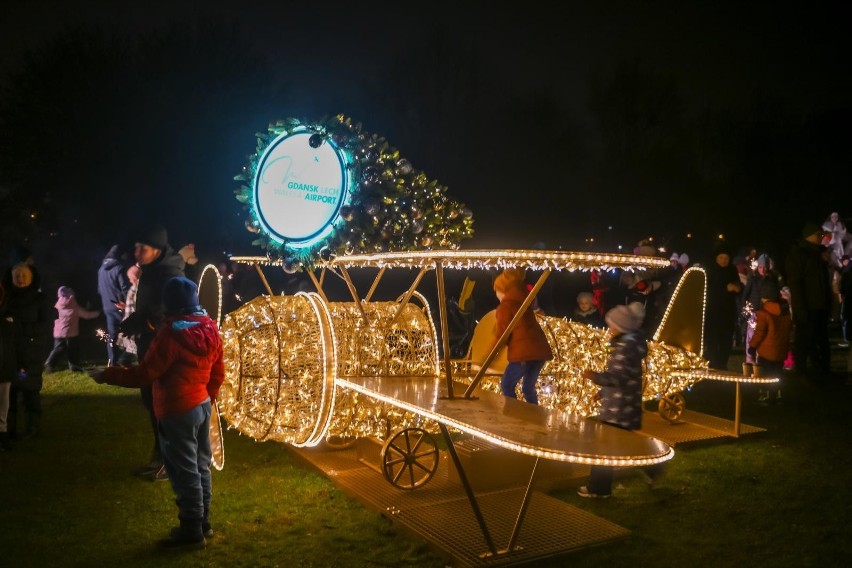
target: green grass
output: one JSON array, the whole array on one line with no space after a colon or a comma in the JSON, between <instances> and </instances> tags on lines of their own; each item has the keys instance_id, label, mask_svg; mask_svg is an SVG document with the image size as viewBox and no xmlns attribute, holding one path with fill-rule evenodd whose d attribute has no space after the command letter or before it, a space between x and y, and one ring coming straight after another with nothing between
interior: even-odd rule
<instances>
[{"instance_id":1,"label":"green grass","mask_svg":"<svg viewBox=\"0 0 852 568\"><path fill-rule=\"evenodd\" d=\"M83 566L166 567L179 566L292 566L342 567L409 566L442 567L449 563L425 542L396 529L389 520L341 493L332 482L305 465L280 443L259 443L232 430L225 432L226 466L215 473L212 518L217 534L205 550L188 553L162 552L154 544L178 521L168 482L151 483L131 475L134 467L147 460L150 443L145 414L136 391L96 384L85 375L64 372L45 376L43 434L0 456L0 567ZM581 499L569 490L552 495L631 530L630 538L533 565L558 567L645 566L673 567L764 566L780 567L847 566L852 559L852 541L849 537L852 430L852 387L816 388L803 381L785 380L783 405L763 407L755 404L756 388L743 388L743 421L769 430L735 439L718 439L695 446L678 446L666 476L650 491L634 473L619 478L614 499L599 501ZM733 386L705 382L686 395L688 408L730 418L733 412ZM835 351L835 369L845 368L846 351Z\"/></svg>"}]
</instances>

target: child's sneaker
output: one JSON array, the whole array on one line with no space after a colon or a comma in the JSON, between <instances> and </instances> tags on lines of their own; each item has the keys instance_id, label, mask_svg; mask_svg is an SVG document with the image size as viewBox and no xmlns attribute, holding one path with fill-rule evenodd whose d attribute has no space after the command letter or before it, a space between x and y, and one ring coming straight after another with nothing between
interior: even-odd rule
<instances>
[{"instance_id":1,"label":"child's sneaker","mask_svg":"<svg viewBox=\"0 0 852 568\"><path fill-rule=\"evenodd\" d=\"M578 495L585 498L599 498L603 499L608 498L612 495L608 494L602 494L594 493L590 492L587 486L580 486L577 492Z\"/></svg>"}]
</instances>

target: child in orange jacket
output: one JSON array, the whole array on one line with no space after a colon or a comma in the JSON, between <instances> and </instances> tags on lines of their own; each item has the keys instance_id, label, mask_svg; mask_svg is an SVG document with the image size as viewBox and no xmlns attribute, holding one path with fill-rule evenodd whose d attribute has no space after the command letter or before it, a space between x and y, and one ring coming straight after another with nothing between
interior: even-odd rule
<instances>
[{"instance_id":1,"label":"child in orange jacket","mask_svg":"<svg viewBox=\"0 0 852 568\"><path fill-rule=\"evenodd\" d=\"M793 326L789 306L786 302L780 301L778 290L774 282L766 281L761 288L761 308L755 312L756 325L748 346L748 352L755 360L760 376L771 377L781 377L785 359L788 353L791 331ZM775 383L771 388L760 392L758 402L767 403L773 400L780 401L781 395L779 383Z\"/></svg>"}]
</instances>

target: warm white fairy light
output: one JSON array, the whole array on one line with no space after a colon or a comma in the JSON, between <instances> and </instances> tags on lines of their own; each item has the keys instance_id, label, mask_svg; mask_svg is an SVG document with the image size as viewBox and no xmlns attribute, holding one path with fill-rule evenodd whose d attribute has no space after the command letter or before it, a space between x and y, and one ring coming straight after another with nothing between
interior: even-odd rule
<instances>
[{"instance_id":1,"label":"warm white fairy light","mask_svg":"<svg viewBox=\"0 0 852 568\"><path fill-rule=\"evenodd\" d=\"M198 293L200 298L205 298L208 294L208 287L212 284L209 284L211 277L213 280L213 285L215 285L214 295L216 302L216 310L215 314L209 314L215 319L217 324L221 325L223 316L222 311L222 286L221 282L222 278L218 268L212 264L208 264L203 269L199 278L198 285Z\"/></svg>"},{"instance_id":2,"label":"warm white fairy light","mask_svg":"<svg viewBox=\"0 0 852 568\"><path fill-rule=\"evenodd\" d=\"M327 302L318 294L256 298L226 317L221 330L225 341L226 380L218 403L230 426L259 440L272 439L296 445L314 445L324 436L387 438L387 433L414 426L435 431L438 419L457 430L466 431L513 450L550 459L566 459L545 449L525 447L466 425L404 405L397 400L352 387L358 377L440 377L442 365L438 358L438 337L426 299L416 291L410 296L422 304L391 302ZM669 265L666 259L629 255L507 250L503 251L423 251L342 257L325 263L327 267L445 267L458 269L515 267L533 270L585 270L618 268L632 270ZM581 377L584 369L603 370L608 354L609 332L559 318L541 316L540 320L556 357L544 367L539 383L541 405L582 417L597 413L597 386ZM687 372L706 370L706 363L698 354L651 340L645 366L645 401L670 392L680 392L708 375ZM671 453L648 459L573 456L575 463L619 465L643 465L670 459ZM232 261L258 265L280 265L264 257L232 257ZM499 380L486 377L480 388L500 393Z\"/></svg>"},{"instance_id":3,"label":"warm white fairy light","mask_svg":"<svg viewBox=\"0 0 852 568\"><path fill-rule=\"evenodd\" d=\"M661 268L669 266L669 260L662 258L637 255L593 253L558 251L520 250L440 250L412 251L340 256L316 265L320 267L327 266L394 268L433 268L440 262L445 268L462 270L519 268L537 271L548 269L568 271L611 270L617 268L628 270L638 270L644 268ZM282 265L282 261L270 259L266 257L230 257L233 261L241 263L277 266Z\"/></svg>"}]
</instances>

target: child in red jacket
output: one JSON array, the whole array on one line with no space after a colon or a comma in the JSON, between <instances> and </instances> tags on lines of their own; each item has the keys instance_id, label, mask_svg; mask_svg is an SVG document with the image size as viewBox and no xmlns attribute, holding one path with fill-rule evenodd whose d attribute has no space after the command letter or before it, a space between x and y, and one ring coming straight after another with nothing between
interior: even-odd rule
<instances>
[{"instance_id":1,"label":"child in red jacket","mask_svg":"<svg viewBox=\"0 0 852 568\"><path fill-rule=\"evenodd\" d=\"M216 398L224 378L223 351L221 338L216 324L199 304L197 285L185 277L173 277L165 283L162 294L166 318L158 329L140 364L134 367L109 367L92 375L96 382L134 388L152 385L154 409L164 462L176 499L180 524L160 545L169 548L203 548L206 544L205 538L213 535L209 517L212 492L211 473L212 454L209 433L212 403Z\"/></svg>"},{"instance_id":2,"label":"child in red jacket","mask_svg":"<svg viewBox=\"0 0 852 568\"><path fill-rule=\"evenodd\" d=\"M748 346L748 352L755 360L760 376L769 377L781 377L785 359L787 355L790 341L790 335L793 326L788 303L779 300L779 295L777 287L774 282L766 281L761 286L761 308L755 312L756 325ZM761 391L758 399L759 403L767 403L773 400L780 403L781 393L779 383L775 383L770 389Z\"/></svg>"}]
</instances>

